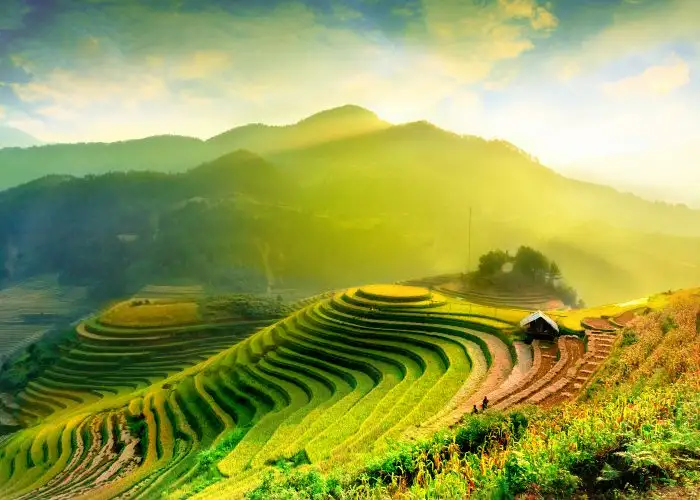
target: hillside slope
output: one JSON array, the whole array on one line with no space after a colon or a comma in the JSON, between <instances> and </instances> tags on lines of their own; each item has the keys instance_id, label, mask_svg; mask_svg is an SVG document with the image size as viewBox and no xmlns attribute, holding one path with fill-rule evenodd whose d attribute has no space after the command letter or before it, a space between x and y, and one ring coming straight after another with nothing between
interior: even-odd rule
<instances>
[{"instance_id":1,"label":"hillside slope","mask_svg":"<svg viewBox=\"0 0 700 500\"><path fill-rule=\"evenodd\" d=\"M45 164L7 164L0 150L1 179L31 174L33 168L64 162L65 170L80 173L110 169L160 169L163 165L200 166L177 174L134 172L76 179L56 175L0 193L0 256L5 260L5 278L55 272L72 282L113 287L114 293L124 293L165 277L203 283L237 283L242 292L284 287L340 288L362 282L389 281L463 271L476 262L468 262L469 246L475 256L495 248L512 249L524 244L537 248L556 260L586 303L600 303L646 295L659 289L689 287L700 281L700 212L679 206L648 202L606 187L574 181L558 175L508 143L455 135L424 122L389 127L372 113L350 105L320 113L289 127L254 126L239 128L205 142L190 138L164 137L114 144L63 145L15 151L30 160L40 150L47 154ZM267 152L263 157L227 150L245 142Z\"/></svg>"},{"instance_id":2,"label":"hillside slope","mask_svg":"<svg viewBox=\"0 0 700 500\"><path fill-rule=\"evenodd\" d=\"M488 411L475 415L465 415L460 424L419 441L398 443L385 453L367 460L359 471L342 470L331 474L320 473L317 467L305 466L300 469L281 468L250 494L248 499L321 497L348 498L663 498L670 499L695 498L700 490L698 471L700 467L700 316L700 295L696 290L674 296L667 305L630 321L607 349L610 353L593 377L593 382L575 402L543 409L522 407L510 412Z\"/></svg>"},{"instance_id":3,"label":"hillside slope","mask_svg":"<svg viewBox=\"0 0 700 500\"><path fill-rule=\"evenodd\" d=\"M460 271L468 267L469 228L470 208L472 212L471 250L475 256L495 248L516 248L523 243L538 248L558 262L582 297L590 303L610 302L622 296L632 297L648 294L659 288L692 286L700 280L700 212L683 207L652 203L605 187L566 179L536 162L507 143L455 135L421 121L355 137L270 156L271 161L303 174L297 178L306 185L303 206L336 217L376 218L401 228L434 257L432 274ZM605 276L605 291L601 281Z\"/></svg>"},{"instance_id":4,"label":"hillside slope","mask_svg":"<svg viewBox=\"0 0 700 500\"><path fill-rule=\"evenodd\" d=\"M160 172L180 172L239 149L246 149L259 153L263 153L304 146L325 140L341 138L390 126L370 112L354 106L346 106L324 111L288 126L249 125L236 128L205 141L196 138L172 135L165 135L108 143L51 144L29 149L0 149L0 189L11 187L51 174L68 174L77 176L136 170L146 170Z\"/></svg>"},{"instance_id":5,"label":"hillside slope","mask_svg":"<svg viewBox=\"0 0 700 500\"><path fill-rule=\"evenodd\" d=\"M131 498L149 498L164 492L177 499L199 493L198 498L238 498L261 483L269 472L283 464L296 467L311 463L326 473L339 465L349 472L362 470L368 457L392 452L394 441L412 431L413 437L425 437L436 427L454 424L486 395L497 408L536 403L546 408L576 396L602 361L607 359L618 336L586 331L587 343L574 336L561 336L556 342L534 341L530 346L517 338L514 326L527 311L484 308L452 300L422 288L372 284L343 291L319 299L278 322L252 334L248 323L212 325L202 324L145 328L122 327L106 322L107 315L80 325L77 341L63 347L60 360L19 394L11 409L25 422L40 422L6 437L0 445L0 483L7 498L114 498L124 494ZM690 336L690 319L698 313L694 290L648 300L649 307L658 310L668 305L687 304L674 318L678 330L668 334L673 344ZM663 313L653 312L635 320L634 306L610 306L614 319L632 325L656 321ZM85 382L97 371L105 371L97 382ZM567 323L565 312L556 321Z\"/></svg>"},{"instance_id":6,"label":"hillside slope","mask_svg":"<svg viewBox=\"0 0 700 500\"><path fill-rule=\"evenodd\" d=\"M46 272L58 272L63 282L93 286L108 295L130 294L150 282L184 278L205 284L219 285L245 292L263 292L269 286L329 288L352 284L360 276L391 280L410 272L411 266L428 267L428 256L423 256L419 245L403 237L398 229L382 224L360 224L354 219L324 217L299 206L293 180L289 174L251 153L239 150L184 173L171 175L145 172L117 173L79 179L60 177L45 178L0 193L0 254L5 264L3 279L10 282ZM405 249L399 259L393 252L397 245Z\"/></svg>"},{"instance_id":7,"label":"hillside slope","mask_svg":"<svg viewBox=\"0 0 700 500\"><path fill-rule=\"evenodd\" d=\"M247 149L263 155L293 149L302 148L346 137L350 137L388 128L390 124L381 120L372 112L357 106L347 105L340 107L323 111L304 119L293 125L281 126L272 126L261 124L252 124L236 128L208 139L206 143L217 151L231 151L239 149Z\"/></svg>"}]
</instances>

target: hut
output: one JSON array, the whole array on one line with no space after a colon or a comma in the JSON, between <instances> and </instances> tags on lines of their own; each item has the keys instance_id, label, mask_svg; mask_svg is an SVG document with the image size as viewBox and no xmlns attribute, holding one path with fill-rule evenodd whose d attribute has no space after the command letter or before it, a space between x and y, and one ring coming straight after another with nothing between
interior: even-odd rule
<instances>
[{"instance_id":1,"label":"hut","mask_svg":"<svg viewBox=\"0 0 700 500\"><path fill-rule=\"evenodd\" d=\"M536 311L525 318L520 322L520 326L528 333L537 336L553 337L559 334L559 328L555 321L541 311Z\"/></svg>"}]
</instances>

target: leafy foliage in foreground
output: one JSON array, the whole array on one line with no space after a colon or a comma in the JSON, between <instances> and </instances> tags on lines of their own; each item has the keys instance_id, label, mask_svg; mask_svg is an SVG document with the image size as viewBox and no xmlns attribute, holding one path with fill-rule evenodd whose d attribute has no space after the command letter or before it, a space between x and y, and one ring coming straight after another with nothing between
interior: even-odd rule
<instances>
[{"instance_id":1,"label":"leafy foliage in foreground","mask_svg":"<svg viewBox=\"0 0 700 500\"><path fill-rule=\"evenodd\" d=\"M637 395L622 390L610 395L605 403L596 408L578 404L548 412L535 411L489 414L469 417L463 425L454 430L437 434L430 441L398 445L388 454L367 464L364 470L356 474L323 476L316 471L288 471L268 478L247 497L251 499L274 498L354 498L362 497L410 498L512 498L519 493L531 493L537 497L568 498L581 489L597 493L633 488L644 490L654 484L675 484L700 477L700 398L695 387L682 382L674 387L653 389ZM463 439L472 434L476 439Z\"/></svg>"}]
</instances>

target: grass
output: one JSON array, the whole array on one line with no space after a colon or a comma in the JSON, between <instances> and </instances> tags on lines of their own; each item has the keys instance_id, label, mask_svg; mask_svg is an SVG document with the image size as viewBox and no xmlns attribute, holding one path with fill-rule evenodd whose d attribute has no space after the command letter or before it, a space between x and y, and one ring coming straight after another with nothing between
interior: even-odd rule
<instances>
[{"instance_id":1,"label":"grass","mask_svg":"<svg viewBox=\"0 0 700 500\"><path fill-rule=\"evenodd\" d=\"M45 485L55 493L82 495L97 477L106 478L97 497L112 497L124 493L149 497L165 490L171 498L237 498L250 489L254 498L313 491L336 495L457 496L475 492L533 493L567 495L580 486L580 481L603 450L620 451L631 464L648 452L645 432L694 439L689 427L695 420L647 430L646 426L660 410L652 398L677 401L692 381L687 374L699 371L700 352L689 336L697 334L697 309L690 297L663 297L669 308L638 317L622 333L623 339L589 394L602 413L593 412L587 401L548 412L529 410L508 415L496 412L469 418L458 428L411 443L397 444L404 431L432 420L462 391L477 391L491 369L519 362L509 331L528 311L476 306L391 286L379 286L334 293L249 336L235 325L165 326L157 321L120 326L88 322L89 333L63 352L57 363L22 394L26 409L43 415L41 423L20 431L0 445L0 485L16 497ZM71 471L89 462L108 441L114 450L99 465L71 478ZM623 397L638 405L626 419L635 425L629 429L615 420ZM617 307L559 314L558 320L619 311ZM658 451L664 471L678 466L671 449ZM606 459L621 475L632 474L615 458ZM658 382L654 394L638 384L652 379ZM101 423L92 438L85 422ZM336 467L342 467L347 477L332 477ZM594 472L614 477L612 470L599 468ZM542 472L544 481L531 480L535 472ZM140 440L135 450L128 435ZM659 367L674 377L658 375ZM684 418L693 408L682 407Z\"/></svg>"},{"instance_id":2,"label":"grass","mask_svg":"<svg viewBox=\"0 0 700 500\"><path fill-rule=\"evenodd\" d=\"M109 326L138 328L165 327L197 323L200 319L199 306L196 302L168 301L160 300L156 301L151 299L137 300L132 299L118 303L100 315L99 321L105 325Z\"/></svg>"},{"instance_id":3,"label":"grass","mask_svg":"<svg viewBox=\"0 0 700 500\"><path fill-rule=\"evenodd\" d=\"M408 303L429 300L431 297L431 293L427 288L410 286L388 285L370 285L359 288L355 293L361 297L379 302L385 301L389 302Z\"/></svg>"}]
</instances>

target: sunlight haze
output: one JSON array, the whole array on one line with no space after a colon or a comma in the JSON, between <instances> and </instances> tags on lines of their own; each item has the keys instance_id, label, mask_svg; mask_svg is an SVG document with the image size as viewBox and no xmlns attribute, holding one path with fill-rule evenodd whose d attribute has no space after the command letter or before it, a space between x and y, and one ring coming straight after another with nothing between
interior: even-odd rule
<instances>
[{"instance_id":1,"label":"sunlight haze","mask_svg":"<svg viewBox=\"0 0 700 500\"><path fill-rule=\"evenodd\" d=\"M76 2L57 2L52 6L9 0L0 9L0 124L17 128L45 142L113 141L162 134L178 134L205 138L246 123L289 124L324 109L350 103L366 107L393 124L424 119L454 132L508 140L563 174L604 183L652 197L700 206L698 156L691 147L700 133L700 2L693 0L588 1L560 0L423 1L241 2L235 4L164 1L150 7L134 1L117 2L97 1L76 7Z\"/></svg>"}]
</instances>

